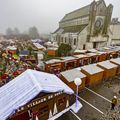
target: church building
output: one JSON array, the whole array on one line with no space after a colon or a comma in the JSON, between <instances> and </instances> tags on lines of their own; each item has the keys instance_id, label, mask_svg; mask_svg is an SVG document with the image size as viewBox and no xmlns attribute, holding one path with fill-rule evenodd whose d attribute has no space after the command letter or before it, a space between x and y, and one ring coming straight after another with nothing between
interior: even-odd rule
<instances>
[{"instance_id":1,"label":"church building","mask_svg":"<svg viewBox=\"0 0 120 120\"><path fill-rule=\"evenodd\" d=\"M52 34L52 39L58 43L59 45L62 43L70 44L71 45L73 49L83 49L98 48L106 46L108 42L109 38L109 27L111 20L112 13L113 9L113 5L111 4L110 4L107 6L104 0L95 1L95 0L93 2L86 6L69 13L65 15L61 21L59 23L59 28L53 33Z\"/></svg>"}]
</instances>

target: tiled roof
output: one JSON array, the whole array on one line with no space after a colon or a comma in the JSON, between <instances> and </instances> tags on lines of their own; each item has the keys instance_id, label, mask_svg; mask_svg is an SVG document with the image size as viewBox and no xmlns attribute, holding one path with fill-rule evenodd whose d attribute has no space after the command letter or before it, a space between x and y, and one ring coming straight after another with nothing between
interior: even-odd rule
<instances>
[{"instance_id":1,"label":"tiled roof","mask_svg":"<svg viewBox=\"0 0 120 120\"><path fill-rule=\"evenodd\" d=\"M74 33L78 32L78 33L82 31L87 25L81 25L79 26L75 26L65 27L63 33L65 33L69 32Z\"/></svg>"},{"instance_id":2,"label":"tiled roof","mask_svg":"<svg viewBox=\"0 0 120 120\"><path fill-rule=\"evenodd\" d=\"M90 5L88 5L86 6L81 8L69 13L64 16L64 18L59 22L62 22L73 19L81 17L87 15L89 15L90 11Z\"/></svg>"}]
</instances>

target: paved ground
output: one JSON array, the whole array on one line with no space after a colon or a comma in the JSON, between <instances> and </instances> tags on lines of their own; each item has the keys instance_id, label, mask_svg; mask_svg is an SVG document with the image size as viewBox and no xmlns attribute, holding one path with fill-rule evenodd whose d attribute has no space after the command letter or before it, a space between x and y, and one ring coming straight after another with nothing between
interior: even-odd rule
<instances>
[{"instance_id":1,"label":"paved ground","mask_svg":"<svg viewBox=\"0 0 120 120\"><path fill-rule=\"evenodd\" d=\"M85 88L79 95L79 100L82 104L83 106L81 110L76 114L70 111L63 115L59 118L56 120L100 120L100 119L105 113L106 115L108 111L110 111L111 104L111 100L115 94L120 100L120 92L119 94L120 86L120 76L118 77L113 77L115 78L108 80L110 81L105 81L101 84L100 85L89 88Z\"/></svg>"}]
</instances>

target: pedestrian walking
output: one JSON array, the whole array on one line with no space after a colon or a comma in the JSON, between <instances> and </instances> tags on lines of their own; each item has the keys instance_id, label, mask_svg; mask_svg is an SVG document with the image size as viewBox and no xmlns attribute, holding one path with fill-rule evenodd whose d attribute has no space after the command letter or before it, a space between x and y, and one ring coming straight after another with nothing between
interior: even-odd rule
<instances>
[{"instance_id":1,"label":"pedestrian walking","mask_svg":"<svg viewBox=\"0 0 120 120\"><path fill-rule=\"evenodd\" d=\"M114 109L117 103L117 97L115 95L114 98L112 100L111 106L111 110L115 110Z\"/></svg>"}]
</instances>

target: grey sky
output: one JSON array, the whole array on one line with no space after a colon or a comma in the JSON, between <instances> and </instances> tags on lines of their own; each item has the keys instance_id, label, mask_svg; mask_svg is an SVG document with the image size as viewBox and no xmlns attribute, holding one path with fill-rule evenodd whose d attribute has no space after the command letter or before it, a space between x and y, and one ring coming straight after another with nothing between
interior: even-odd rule
<instances>
[{"instance_id":1,"label":"grey sky","mask_svg":"<svg viewBox=\"0 0 120 120\"><path fill-rule=\"evenodd\" d=\"M45 33L52 32L58 27L58 23L62 18L65 14L77 9L86 5L87 5L93 1L94 0L0 0L0 33L5 31L6 28L10 27L12 28L17 27L22 31L24 31L28 29L28 27L33 26L35 25L39 30L40 33ZM120 0L105 0L106 4L112 3L114 6L113 17L119 17L120 19Z\"/></svg>"}]
</instances>

